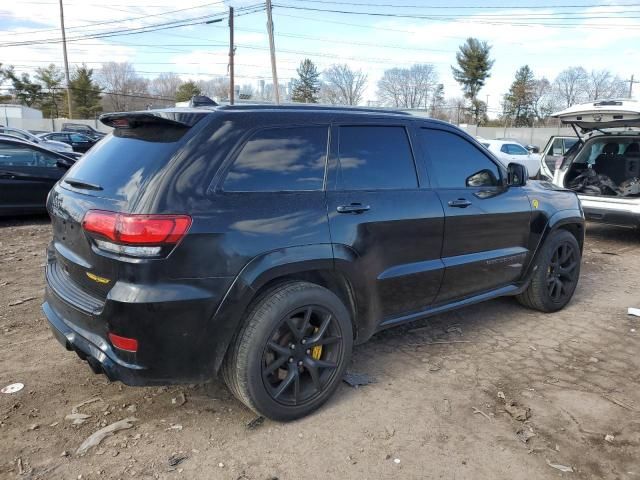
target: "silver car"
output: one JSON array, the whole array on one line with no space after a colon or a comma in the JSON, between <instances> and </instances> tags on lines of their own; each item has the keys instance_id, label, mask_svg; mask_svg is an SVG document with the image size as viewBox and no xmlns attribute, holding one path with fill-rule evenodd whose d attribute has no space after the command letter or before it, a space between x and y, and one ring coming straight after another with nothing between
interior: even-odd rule
<instances>
[{"instance_id":1,"label":"silver car","mask_svg":"<svg viewBox=\"0 0 640 480\"><path fill-rule=\"evenodd\" d=\"M0 127L0 134L7 135L38 144L43 147L56 152L65 153L74 152L71 146L65 143L41 138L25 130L11 127Z\"/></svg>"},{"instance_id":2,"label":"silver car","mask_svg":"<svg viewBox=\"0 0 640 480\"><path fill-rule=\"evenodd\" d=\"M640 227L640 103L632 100L609 100L574 106L553 115L564 123L572 126L581 140L577 148L571 148L559 163L553 175L553 181L556 185L576 191L588 220L610 224Z\"/></svg>"}]
</instances>

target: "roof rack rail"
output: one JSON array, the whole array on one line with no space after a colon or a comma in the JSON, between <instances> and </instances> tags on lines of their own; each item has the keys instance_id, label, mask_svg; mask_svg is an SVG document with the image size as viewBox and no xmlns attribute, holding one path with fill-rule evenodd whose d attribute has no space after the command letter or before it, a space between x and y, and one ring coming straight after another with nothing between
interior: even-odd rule
<instances>
[{"instance_id":1,"label":"roof rack rail","mask_svg":"<svg viewBox=\"0 0 640 480\"><path fill-rule=\"evenodd\" d=\"M348 111L368 113L379 113L394 114L410 116L410 112L394 109L366 107L331 105L303 104L282 104L278 105L272 104L237 104L235 105L222 105L216 108L220 110L302 110L344 111Z\"/></svg>"}]
</instances>

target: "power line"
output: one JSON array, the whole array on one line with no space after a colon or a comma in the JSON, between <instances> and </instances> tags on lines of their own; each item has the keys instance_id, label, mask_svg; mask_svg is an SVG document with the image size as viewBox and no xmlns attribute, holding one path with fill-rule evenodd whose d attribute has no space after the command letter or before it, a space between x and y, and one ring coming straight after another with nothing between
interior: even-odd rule
<instances>
[{"instance_id":1,"label":"power line","mask_svg":"<svg viewBox=\"0 0 640 480\"><path fill-rule=\"evenodd\" d=\"M355 6L381 7L398 8L410 8L446 10L465 10L502 9L506 10L515 9L531 10L542 9L587 8L610 7L633 7L640 6L640 4L598 4L566 5L533 5L529 6L517 5L481 5L475 6L433 5L413 5L391 4L369 3L361 3L337 1L325 0L298 0L299 2L308 3L331 4Z\"/></svg>"},{"instance_id":2,"label":"power line","mask_svg":"<svg viewBox=\"0 0 640 480\"><path fill-rule=\"evenodd\" d=\"M117 30L109 32L103 32L68 38L67 42L80 41L86 39L92 39L107 38L115 36L122 36L145 33L194 25L202 25L213 19L226 17L223 11L223 14L201 16L192 18L128 29ZM33 40L1 44L2 47L17 46L25 46L36 45L44 43L60 43L61 39L56 38ZM260 3L252 6L244 7L240 9L243 13L238 14L237 16L246 15L258 12L264 9Z\"/></svg>"},{"instance_id":3,"label":"power line","mask_svg":"<svg viewBox=\"0 0 640 480\"><path fill-rule=\"evenodd\" d=\"M424 15L382 12L360 11L316 8L283 4L274 4L274 7L296 10L342 14L349 15L368 16L390 18L405 18L438 21L463 20L468 23L472 23L507 26L532 26L537 25L558 28L564 28L576 26L595 28L602 27L608 29L613 27L621 29L638 29L637 25L625 24L621 25L578 23L570 24L563 20L567 20L567 18L555 16L553 20L563 21L562 23L547 23L528 21L526 23L487 21L475 21L473 16L455 15L442 16L430 15ZM609 18L623 19L638 18L626 15L624 17L618 16ZM594 17L599 19L603 18L602 16ZM570 18L570 20L576 20L576 18Z\"/></svg>"},{"instance_id":4,"label":"power line","mask_svg":"<svg viewBox=\"0 0 640 480\"><path fill-rule=\"evenodd\" d=\"M154 14L142 15L142 16L126 18L114 20L94 22L89 22L83 25L78 25L66 27L66 31L80 29L102 25L127 22L154 17L169 15L184 11L202 8L215 5L224 4L224 0L216 2L198 5L198 6L191 7ZM57 30L57 28L51 28L49 29L44 29L25 31L11 33L11 36L33 34L37 34Z\"/></svg>"}]
</instances>

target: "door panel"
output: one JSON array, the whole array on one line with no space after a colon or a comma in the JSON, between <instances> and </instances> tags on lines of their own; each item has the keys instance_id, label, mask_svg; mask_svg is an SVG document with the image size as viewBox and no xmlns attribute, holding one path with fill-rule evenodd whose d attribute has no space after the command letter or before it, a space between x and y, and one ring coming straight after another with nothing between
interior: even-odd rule
<instances>
[{"instance_id":1,"label":"door panel","mask_svg":"<svg viewBox=\"0 0 640 480\"><path fill-rule=\"evenodd\" d=\"M371 291L380 303L379 308L385 318L418 310L430 304L437 294L443 274L443 265L440 259L443 229L443 211L437 196L434 192L416 189L407 191L327 192L332 242L348 246L356 252L358 257L356 269L360 270ZM368 211L358 214L338 213L337 207L358 203L371 207Z\"/></svg>"},{"instance_id":2,"label":"door panel","mask_svg":"<svg viewBox=\"0 0 640 480\"><path fill-rule=\"evenodd\" d=\"M436 193L420 187L416 175L414 156L405 125L376 124L372 122L366 125L340 125L332 128L331 157L328 181L327 204L332 243L346 246L357 254L354 269L359 271L369 293L371 315L375 324L383 319L421 310L430 304L438 293L443 273L443 266L440 256L444 223L442 207ZM419 175L421 185L425 182L424 171Z\"/></svg>"},{"instance_id":3,"label":"door panel","mask_svg":"<svg viewBox=\"0 0 640 480\"><path fill-rule=\"evenodd\" d=\"M442 287L436 302L442 302L467 296L489 290L516 281L522 274L528 252L529 223L531 214L529 199L521 188L500 188L493 190L470 191L466 189L438 190L445 212L444 242L442 258L446 268ZM468 207L462 208L449 206L449 202L464 198L471 203Z\"/></svg>"},{"instance_id":4,"label":"door panel","mask_svg":"<svg viewBox=\"0 0 640 480\"><path fill-rule=\"evenodd\" d=\"M445 271L441 288L435 302L442 303L474 295L506 285L520 279L528 252L531 209L529 199L522 188L507 188L504 179L506 174L504 168L487 155L486 150L472 140L453 130L420 128L417 133L432 180L443 207L445 216L442 255Z\"/></svg>"}]
</instances>

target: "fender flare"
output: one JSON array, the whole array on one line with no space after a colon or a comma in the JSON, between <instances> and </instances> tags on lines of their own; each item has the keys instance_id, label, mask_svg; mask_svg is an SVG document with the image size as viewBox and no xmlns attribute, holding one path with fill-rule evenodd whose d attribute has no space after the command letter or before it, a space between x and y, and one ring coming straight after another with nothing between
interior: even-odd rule
<instances>
[{"instance_id":1,"label":"fender flare","mask_svg":"<svg viewBox=\"0 0 640 480\"><path fill-rule=\"evenodd\" d=\"M321 244L301 245L282 248L258 256L249 261L236 277L208 323L204 336L206 343L210 346L212 354L210 358L210 371L217 374L221 366L229 346L241 325L244 313L256 294L264 285L277 278L288 275L309 271L316 271L320 269L333 270L334 266L332 244Z\"/></svg>"},{"instance_id":2,"label":"fender flare","mask_svg":"<svg viewBox=\"0 0 640 480\"><path fill-rule=\"evenodd\" d=\"M562 228L567 225L576 225L579 230L578 243L582 252L584 244L585 228L585 222L584 215L581 209L568 209L558 211L550 217L541 235L537 246L529 264L525 276L524 274L525 282L523 288L527 286L533 274L534 268L542 247L552 233Z\"/></svg>"}]
</instances>

